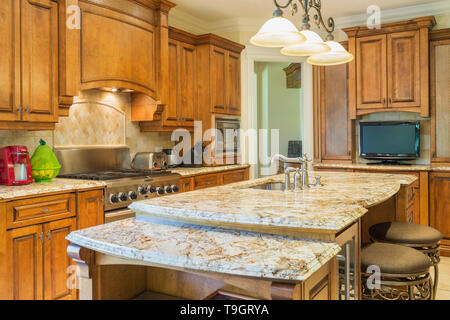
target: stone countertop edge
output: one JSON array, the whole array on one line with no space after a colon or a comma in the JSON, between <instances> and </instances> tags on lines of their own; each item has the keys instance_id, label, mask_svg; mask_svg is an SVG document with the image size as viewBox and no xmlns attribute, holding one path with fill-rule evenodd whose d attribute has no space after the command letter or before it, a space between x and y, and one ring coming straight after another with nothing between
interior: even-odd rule
<instances>
[{"instance_id":1,"label":"stone countertop edge","mask_svg":"<svg viewBox=\"0 0 450 320\"><path fill-rule=\"evenodd\" d=\"M307 262L302 270L295 270L265 267L251 267L247 265L239 265L227 262L213 261L203 261L191 258L158 253L145 253L145 250L136 249L93 239L80 235L76 231L69 234L66 238L71 243L100 253L135 262L143 262L153 264L157 267L179 269L183 269L186 271L219 273L224 274L276 281L289 281L300 282L306 280L324 265L337 255L341 249L336 243L329 243L330 247L324 250L312 260ZM302 239L292 239L293 241L302 240L313 243L320 243L316 240ZM285 237L288 242L293 237Z\"/></svg>"},{"instance_id":2,"label":"stone countertop edge","mask_svg":"<svg viewBox=\"0 0 450 320\"><path fill-rule=\"evenodd\" d=\"M95 188L104 188L105 184L100 181L56 178L49 182L43 183L33 182L32 184L20 186L10 186L0 185L0 200L10 200L15 198L31 196L37 196L49 194L57 192L84 190Z\"/></svg>"}]
</instances>

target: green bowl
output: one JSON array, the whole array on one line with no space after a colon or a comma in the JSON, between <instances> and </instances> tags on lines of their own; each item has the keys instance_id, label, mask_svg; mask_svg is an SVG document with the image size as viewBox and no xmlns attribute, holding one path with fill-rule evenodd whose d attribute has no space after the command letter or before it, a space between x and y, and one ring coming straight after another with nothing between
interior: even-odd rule
<instances>
[{"instance_id":1,"label":"green bowl","mask_svg":"<svg viewBox=\"0 0 450 320\"><path fill-rule=\"evenodd\" d=\"M61 168L60 167L58 168L49 168L41 169L33 168L32 171L32 175L33 179L37 182L50 182L58 175Z\"/></svg>"}]
</instances>

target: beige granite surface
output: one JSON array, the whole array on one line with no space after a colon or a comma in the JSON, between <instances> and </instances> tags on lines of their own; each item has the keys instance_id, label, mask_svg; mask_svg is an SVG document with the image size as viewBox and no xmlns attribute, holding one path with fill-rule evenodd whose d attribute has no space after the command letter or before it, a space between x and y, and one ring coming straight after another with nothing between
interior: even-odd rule
<instances>
[{"instance_id":1,"label":"beige granite surface","mask_svg":"<svg viewBox=\"0 0 450 320\"><path fill-rule=\"evenodd\" d=\"M340 251L340 247L334 243L309 240L231 230L226 230L199 226L138 221L133 218L73 232L66 238L73 243L102 253L137 262L144 262L150 265L169 268L181 268L194 271L211 272L266 279L301 281L306 279L336 255Z\"/></svg>"},{"instance_id":2,"label":"beige granite surface","mask_svg":"<svg viewBox=\"0 0 450 320\"><path fill-rule=\"evenodd\" d=\"M67 179L55 178L51 182L45 183L37 183L35 182L31 184L22 186L10 186L0 185L0 200L7 200L16 198L21 197L38 195L65 191L80 190L100 187L104 187L106 185L102 182L98 181Z\"/></svg>"},{"instance_id":3,"label":"beige granite surface","mask_svg":"<svg viewBox=\"0 0 450 320\"><path fill-rule=\"evenodd\" d=\"M214 173L218 172L231 170L242 169L249 167L249 165L227 165L225 166L210 167L190 168L173 168L169 170L173 172L173 173L177 173L183 176L183 177L187 177L201 174Z\"/></svg>"},{"instance_id":4,"label":"beige granite surface","mask_svg":"<svg viewBox=\"0 0 450 320\"><path fill-rule=\"evenodd\" d=\"M323 186L310 188L299 192L291 192L252 189L251 186L269 182L284 181L284 175L280 175L249 181L173 195L166 197L156 198L133 203L130 208L135 211L138 219L152 218L175 220L190 223L232 227L233 224L255 227L298 230L304 232L322 232L335 233L353 223L367 212L367 208L385 201L390 198L398 192L402 184L409 185L417 179L414 175L406 175L367 173L319 172L310 172L310 176L321 175Z\"/></svg>"},{"instance_id":5,"label":"beige granite surface","mask_svg":"<svg viewBox=\"0 0 450 320\"><path fill-rule=\"evenodd\" d=\"M319 163L315 163L313 167L319 168L353 169L371 170L392 171L450 171L450 166L445 166L433 167L429 165L370 165L361 163L359 164L337 164Z\"/></svg>"}]
</instances>

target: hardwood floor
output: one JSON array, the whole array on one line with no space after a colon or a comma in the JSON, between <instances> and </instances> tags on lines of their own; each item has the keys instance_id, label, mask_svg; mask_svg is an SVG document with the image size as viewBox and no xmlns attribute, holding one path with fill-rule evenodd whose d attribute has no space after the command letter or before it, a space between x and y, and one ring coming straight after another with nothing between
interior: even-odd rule
<instances>
[{"instance_id":1,"label":"hardwood floor","mask_svg":"<svg viewBox=\"0 0 450 320\"><path fill-rule=\"evenodd\" d=\"M438 290L436 299L439 300L450 300L450 258L448 257L441 257L441 261L439 265L439 277L440 277L438 286Z\"/></svg>"}]
</instances>

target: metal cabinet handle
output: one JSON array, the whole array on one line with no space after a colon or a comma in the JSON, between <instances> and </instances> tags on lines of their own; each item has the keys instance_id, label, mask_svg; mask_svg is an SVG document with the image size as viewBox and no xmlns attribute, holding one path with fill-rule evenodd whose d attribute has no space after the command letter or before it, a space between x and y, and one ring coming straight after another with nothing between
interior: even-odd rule
<instances>
[{"instance_id":1,"label":"metal cabinet handle","mask_svg":"<svg viewBox=\"0 0 450 320\"><path fill-rule=\"evenodd\" d=\"M39 238L42 244L44 241L44 234L42 231L41 234L40 233Z\"/></svg>"},{"instance_id":2,"label":"metal cabinet handle","mask_svg":"<svg viewBox=\"0 0 450 320\"><path fill-rule=\"evenodd\" d=\"M48 240L51 240L51 231L48 231L47 236Z\"/></svg>"},{"instance_id":3,"label":"metal cabinet handle","mask_svg":"<svg viewBox=\"0 0 450 320\"><path fill-rule=\"evenodd\" d=\"M25 111L25 112L29 114L30 112L30 106L26 106Z\"/></svg>"},{"instance_id":4,"label":"metal cabinet handle","mask_svg":"<svg viewBox=\"0 0 450 320\"><path fill-rule=\"evenodd\" d=\"M47 209L43 209L42 208L41 213L47 213L51 210Z\"/></svg>"},{"instance_id":5,"label":"metal cabinet handle","mask_svg":"<svg viewBox=\"0 0 450 320\"><path fill-rule=\"evenodd\" d=\"M21 106L20 104L17 109L18 113L21 114L22 114L23 108L22 104Z\"/></svg>"}]
</instances>

